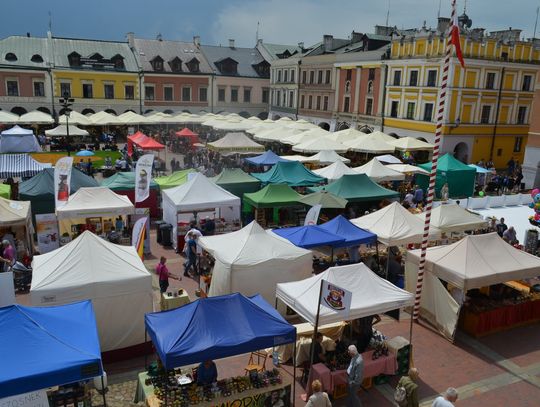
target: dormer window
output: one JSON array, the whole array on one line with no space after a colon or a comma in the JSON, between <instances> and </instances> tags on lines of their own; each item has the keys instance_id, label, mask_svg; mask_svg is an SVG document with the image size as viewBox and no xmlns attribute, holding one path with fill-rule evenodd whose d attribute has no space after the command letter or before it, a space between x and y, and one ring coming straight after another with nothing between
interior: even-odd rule
<instances>
[{"instance_id":1,"label":"dormer window","mask_svg":"<svg viewBox=\"0 0 540 407\"><path fill-rule=\"evenodd\" d=\"M103 59L103 56L100 54L96 52L96 53L91 54L89 57L89 59L93 60L100 61Z\"/></svg>"},{"instance_id":2,"label":"dormer window","mask_svg":"<svg viewBox=\"0 0 540 407\"><path fill-rule=\"evenodd\" d=\"M193 58L185 64L187 65L187 66L190 72L195 73L200 71L200 64L198 59L197 58Z\"/></svg>"},{"instance_id":3,"label":"dormer window","mask_svg":"<svg viewBox=\"0 0 540 407\"><path fill-rule=\"evenodd\" d=\"M44 62L42 56L38 54L34 54L31 58L31 61L35 63L42 63Z\"/></svg>"},{"instance_id":4,"label":"dormer window","mask_svg":"<svg viewBox=\"0 0 540 407\"><path fill-rule=\"evenodd\" d=\"M9 52L11 53L7 53L4 60L12 62L17 61L17 56L13 53Z\"/></svg>"},{"instance_id":5,"label":"dormer window","mask_svg":"<svg viewBox=\"0 0 540 407\"><path fill-rule=\"evenodd\" d=\"M182 72L182 62L180 58L179 57L175 57L175 58L169 61L169 65L173 73L174 72Z\"/></svg>"},{"instance_id":6,"label":"dormer window","mask_svg":"<svg viewBox=\"0 0 540 407\"><path fill-rule=\"evenodd\" d=\"M114 68L117 69L123 69L125 68L124 61L124 57L119 54L116 54L111 58L111 62L114 64Z\"/></svg>"},{"instance_id":7,"label":"dormer window","mask_svg":"<svg viewBox=\"0 0 540 407\"><path fill-rule=\"evenodd\" d=\"M215 62L215 64L218 68L219 70L222 74L235 75L238 73L237 70L238 62L231 58L227 57L219 60Z\"/></svg>"},{"instance_id":8,"label":"dormer window","mask_svg":"<svg viewBox=\"0 0 540 407\"><path fill-rule=\"evenodd\" d=\"M81 62L81 55L75 52L70 53L68 56L69 65L72 67L76 67L80 66Z\"/></svg>"},{"instance_id":9,"label":"dormer window","mask_svg":"<svg viewBox=\"0 0 540 407\"><path fill-rule=\"evenodd\" d=\"M163 66L163 60L160 56L156 56L150 61L152 65L154 71L158 71L159 72L163 71L164 67Z\"/></svg>"},{"instance_id":10,"label":"dormer window","mask_svg":"<svg viewBox=\"0 0 540 407\"><path fill-rule=\"evenodd\" d=\"M269 78L270 76L270 65L267 61L263 60L257 64L252 65L255 70L260 77Z\"/></svg>"}]
</instances>

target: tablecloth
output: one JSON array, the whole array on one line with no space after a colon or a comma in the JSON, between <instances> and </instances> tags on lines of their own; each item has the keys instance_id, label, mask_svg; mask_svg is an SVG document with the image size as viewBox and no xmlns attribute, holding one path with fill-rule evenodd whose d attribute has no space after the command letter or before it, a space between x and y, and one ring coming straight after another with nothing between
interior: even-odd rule
<instances>
[{"instance_id":1,"label":"tablecloth","mask_svg":"<svg viewBox=\"0 0 540 407\"><path fill-rule=\"evenodd\" d=\"M190 303L190 298L185 289L182 294L175 297L173 296L168 296L166 292L161 295L161 309L162 311L174 309L186 304Z\"/></svg>"}]
</instances>

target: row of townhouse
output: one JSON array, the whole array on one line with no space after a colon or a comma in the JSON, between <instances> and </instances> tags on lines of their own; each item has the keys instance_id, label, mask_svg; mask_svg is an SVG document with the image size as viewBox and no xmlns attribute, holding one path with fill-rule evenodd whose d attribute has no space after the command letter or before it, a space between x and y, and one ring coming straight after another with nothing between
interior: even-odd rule
<instances>
[{"instance_id":1,"label":"row of townhouse","mask_svg":"<svg viewBox=\"0 0 540 407\"><path fill-rule=\"evenodd\" d=\"M268 113L270 64L272 60L295 53L298 47L263 43L261 39L254 48L235 47L234 40L229 40L228 46L201 45L199 36L194 37L192 42L168 41L159 37L152 40L136 38L133 33L128 33L126 42L63 38L53 37L49 32L46 38L26 36L13 36L0 40L0 109L20 114L33 110L39 110L51 114L59 114L58 100L66 94L75 99L74 109L85 114L104 110L118 115L128 110L145 113L155 110L170 112L186 111L235 112L245 116L256 115L265 118Z\"/></svg>"},{"instance_id":2,"label":"row of townhouse","mask_svg":"<svg viewBox=\"0 0 540 407\"><path fill-rule=\"evenodd\" d=\"M375 34L360 34L353 32L349 39L339 40L325 34L322 42L302 50L297 56L272 62L270 81L271 102L270 118L285 116L305 119L331 130L368 127L400 137L408 136L433 142L436 124L437 98L442 79L441 75L446 43L445 32L450 22L448 18L440 17L436 29L425 28L398 31L395 27L375 26ZM460 21L462 34L461 44L465 59L465 69L452 57L449 75L448 106L444 113L442 153L450 152L464 162L493 161L497 168L503 168L512 157L524 165L525 171L532 171L530 163L524 160L528 134L531 123L535 85L540 88L539 66L540 49L536 40L521 40L521 30L512 29L487 33L482 29L470 29L470 18L462 14ZM540 122L535 131L535 148L540 151ZM536 174L537 168L538 158L532 167ZM540 112L540 99L537 105Z\"/></svg>"}]
</instances>

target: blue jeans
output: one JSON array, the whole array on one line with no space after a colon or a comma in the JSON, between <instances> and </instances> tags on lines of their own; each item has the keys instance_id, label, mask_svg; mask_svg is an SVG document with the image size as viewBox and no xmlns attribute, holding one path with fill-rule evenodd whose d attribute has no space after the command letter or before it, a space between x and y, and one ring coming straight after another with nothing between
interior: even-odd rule
<instances>
[{"instance_id":1,"label":"blue jeans","mask_svg":"<svg viewBox=\"0 0 540 407\"><path fill-rule=\"evenodd\" d=\"M197 274L196 263L196 256L188 256L188 259L184 266L184 272L187 273L188 273L189 269L192 268L194 273Z\"/></svg>"},{"instance_id":2,"label":"blue jeans","mask_svg":"<svg viewBox=\"0 0 540 407\"><path fill-rule=\"evenodd\" d=\"M360 384L348 384L348 395L347 399L346 404L347 407L361 407L361 402L358 396L358 392L360 388Z\"/></svg>"}]
</instances>

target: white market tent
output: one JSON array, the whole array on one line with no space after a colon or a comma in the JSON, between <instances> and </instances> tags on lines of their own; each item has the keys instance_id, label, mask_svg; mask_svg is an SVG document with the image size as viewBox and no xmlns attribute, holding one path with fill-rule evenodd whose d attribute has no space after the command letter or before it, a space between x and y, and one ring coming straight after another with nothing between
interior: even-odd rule
<instances>
[{"instance_id":1,"label":"white market tent","mask_svg":"<svg viewBox=\"0 0 540 407\"><path fill-rule=\"evenodd\" d=\"M4 111L0 111L0 124L15 124L19 123L19 116L15 114L8 112Z\"/></svg>"},{"instance_id":2,"label":"white market tent","mask_svg":"<svg viewBox=\"0 0 540 407\"><path fill-rule=\"evenodd\" d=\"M350 128L330 133L326 136L331 140L336 141L341 143L345 143L355 141L367 136L367 134L355 129Z\"/></svg>"},{"instance_id":3,"label":"white market tent","mask_svg":"<svg viewBox=\"0 0 540 407\"><path fill-rule=\"evenodd\" d=\"M305 153L316 153L327 150L344 153L349 149L343 144L339 142L331 140L326 137L316 137L318 138L308 140L301 143L297 144L292 147L293 151ZM304 135L309 132L308 130Z\"/></svg>"},{"instance_id":4,"label":"white market tent","mask_svg":"<svg viewBox=\"0 0 540 407\"><path fill-rule=\"evenodd\" d=\"M312 252L295 246L287 241L264 229L255 220L241 230L221 235L203 237L197 242L216 259L212 277L212 282L208 295L213 296L223 295L238 292L248 296L259 293L270 303L274 303L276 292L276 284L304 279L310 276L312 272Z\"/></svg>"},{"instance_id":5,"label":"white market tent","mask_svg":"<svg viewBox=\"0 0 540 407\"><path fill-rule=\"evenodd\" d=\"M350 160L337 154L334 150L323 150L318 153L308 158L312 161L323 165L326 164L331 164L339 161L345 163L345 164L350 163Z\"/></svg>"},{"instance_id":6,"label":"white market tent","mask_svg":"<svg viewBox=\"0 0 540 407\"><path fill-rule=\"evenodd\" d=\"M386 141L382 138L378 137L375 133L371 133L359 139L354 140L350 142L345 143L348 148L353 151L374 154L385 153L391 153L395 151L395 147L391 145Z\"/></svg>"},{"instance_id":7,"label":"white market tent","mask_svg":"<svg viewBox=\"0 0 540 407\"><path fill-rule=\"evenodd\" d=\"M18 123L23 124L50 124L54 123L53 117L49 114L39 111L32 111L27 113L20 116L18 122Z\"/></svg>"},{"instance_id":8,"label":"white market tent","mask_svg":"<svg viewBox=\"0 0 540 407\"><path fill-rule=\"evenodd\" d=\"M0 197L0 227L6 228L8 227L13 229L17 236L25 236L27 245L27 248L31 249L32 245L32 234L34 231L32 222L31 205L30 201L14 201Z\"/></svg>"},{"instance_id":9,"label":"white market tent","mask_svg":"<svg viewBox=\"0 0 540 407\"><path fill-rule=\"evenodd\" d=\"M475 230L483 228L487 226L487 221L480 216L474 214L456 204L444 204L432 209L430 224L447 233L454 232L462 232L470 230ZM415 215L425 221L425 213Z\"/></svg>"},{"instance_id":10,"label":"white market tent","mask_svg":"<svg viewBox=\"0 0 540 407\"><path fill-rule=\"evenodd\" d=\"M429 175L428 171L416 166L408 164L387 164L386 167L398 172L405 174L420 174Z\"/></svg>"},{"instance_id":11,"label":"white market tent","mask_svg":"<svg viewBox=\"0 0 540 407\"><path fill-rule=\"evenodd\" d=\"M85 126L90 125L92 124L91 120L86 116L76 111L71 111L69 117L67 118L65 114L60 116L58 120L59 124L65 125L68 123L74 125L81 125Z\"/></svg>"},{"instance_id":12,"label":"white market tent","mask_svg":"<svg viewBox=\"0 0 540 407\"><path fill-rule=\"evenodd\" d=\"M318 127L318 126L303 119L301 119L289 124L286 124L286 127L290 129L305 130L310 130Z\"/></svg>"},{"instance_id":13,"label":"white market tent","mask_svg":"<svg viewBox=\"0 0 540 407\"><path fill-rule=\"evenodd\" d=\"M266 119L266 120L259 122L256 126L246 130L246 133L254 135L264 131L283 127L283 125L278 124L270 119Z\"/></svg>"},{"instance_id":14,"label":"white market tent","mask_svg":"<svg viewBox=\"0 0 540 407\"><path fill-rule=\"evenodd\" d=\"M217 151L223 154L231 154L235 153L240 154L248 154L256 152L264 152L265 150L264 146L255 142L242 133L227 133L224 137L214 142L207 143L207 147L212 150Z\"/></svg>"},{"instance_id":15,"label":"white market tent","mask_svg":"<svg viewBox=\"0 0 540 407\"><path fill-rule=\"evenodd\" d=\"M322 280L346 289L352 293L351 308L346 320L351 320L389 311L413 304L414 300L413 295L397 287L388 281L379 277L364 264L360 263L338 267L332 267L321 273L304 280L287 283L277 284L277 297L311 324L315 325L317 312L319 305L319 294ZM323 325L343 321L344 315L324 306L320 306L319 325Z\"/></svg>"},{"instance_id":16,"label":"white market tent","mask_svg":"<svg viewBox=\"0 0 540 407\"><path fill-rule=\"evenodd\" d=\"M185 214L188 220L190 220L194 212L213 212L216 218L223 218L227 220L233 220L240 219L240 211L241 199L217 185L202 174L196 173L185 183L176 187L168 189L162 191L163 219L165 221L173 226L173 242L176 247L177 230L179 214Z\"/></svg>"},{"instance_id":17,"label":"white market tent","mask_svg":"<svg viewBox=\"0 0 540 407\"><path fill-rule=\"evenodd\" d=\"M278 140L283 144L294 145L298 144L312 140L316 138L321 138L327 136L329 132L321 128L316 128L309 130Z\"/></svg>"},{"instance_id":18,"label":"white market tent","mask_svg":"<svg viewBox=\"0 0 540 407\"><path fill-rule=\"evenodd\" d=\"M68 134L68 127L62 123L53 129L48 130L44 131L47 136L56 137L66 137ZM76 126L69 124L69 136L88 136L89 134L87 131Z\"/></svg>"},{"instance_id":19,"label":"white market tent","mask_svg":"<svg viewBox=\"0 0 540 407\"><path fill-rule=\"evenodd\" d=\"M390 154L386 154L382 155L379 155L374 158L381 162L387 164L403 164L403 162L398 158Z\"/></svg>"},{"instance_id":20,"label":"white market tent","mask_svg":"<svg viewBox=\"0 0 540 407\"><path fill-rule=\"evenodd\" d=\"M123 113L117 117L116 118L117 121L125 125L132 125L147 124L151 124L155 122L151 119L151 118L140 115L131 111L126 111L128 112Z\"/></svg>"},{"instance_id":21,"label":"white market tent","mask_svg":"<svg viewBox=\"0 0 540 407\"><path fill-rule=\"evenodd\" d=\"M332 180L336 180L342 177L343 175L348 174L353 175L357 174L357 172L340 161L336 162L323 168L311 171L318 175L329 180L329 182Z\"/></svg>"},{"instance_id":22,"label":"white market tent","mask_svg":"<svg viewBox=\"0 0 540 407\"><path fill-rule=\"evenodd\" d=\"M365 164L361 166L352 168L356 173L365 174L370 178L376 182L389 181L397 181L404 180L405 176L401 173L389 168L376 159L372 159L372 160Z\"/></svg>"},{"instance_id":23,"label":"white market tent","mask_svg":"<svg viewBox=\"0 0 540 407\"><path fill-rule=\"evenodd\" d=\"M22 128L17 125L7 130L2 131L0 139L0 153L19 153L38 152L42 150L32 130Z\"/></svg>"},{"instance_id":24,"label":"white market tent","mask_svg":"<svg viewBox=\"0 0 540 407\"><path fill-rule=\"evenodd\" d=\"M312 157L309 157L301 155L289 155L287 156L279 156L283 159L291 161L297 161L303 163L313 162L311 158Z\"/></svg>"},{"instance_id":25,"label":"white market tent","mask_svg":"<svg viewBox=\"0 0 540 407\"><path fill-rule=\"evenodd\" d=\"M377 235L378 241L388 246L397 246L415 243L421 243L424 229L424 221L411 213L398 202L393 203L377 211L352 220L350 221L360 228L365 229ZM430 239L435 240L440 236L440 231L434 227L430 227Z\"/></svg>"},{"instance_id":26,"label":"white market tent","mask_svg":"<svg viewBox=\"0 0 540 407\"><path fill-rule=\"evenodd\" d=\"M117 117L109 113L104 111L101 111L94 114L89 117L90 120L93 125L99 125L103 126L120 124Z\"/></svg>"},{"instance_id":27,"label":"white market tent","mask_svg":"<svg viewBox=\"0 0 540 407\"><path fill-rule=\"evenodd\" d=\"M64 206L57 209L57 216L60 221L72 218L80 218L119 215L130 215L134 213L134 207L127 196L120 195L105 187L84 187L77 190L74 194L70 196L67 202Z\"/></svg>"},{"instance_id":28,"label":"white market tent","mask_svg":"<svg viewBox=\"0 0 540 407\"><path fill-rule=\"evenodd\" d=\"M102 352L119 349L143 343L145 339L144 314L153 311L152 284L152 277L137 253L134 247L117 245L110 243L86 230L78 238L64 246L47 254L35 256L32 263L33 273L30 294L32 306L47 306L64 304L88 299L92 300L97 322Z\"/></svg>"},{"instance_id":29,"label":"white market tent","mask_svg":"<svg viewBox=\"0 0 540 407\"><path fill-rule=\"evenodd\" d=\"M254 134L253 137L255 140L267 142L276 142L294 135L299 134L304 132L304 130L295 129L291 129L286 127L277 127L273 126L275 127L268 128Z\"/></svg>"},{"instance_id":30,"label":"white market tent","mask_svg":"<svg viewBox=\"0 0 540 407\"><path fill-rule=\"evenodd\" d=\"M433 150L434 145L411 137L401 137L403 138L396 139L388 142L392 145L398 150L403 151L414 151Z\"/></svg>"}]
</instances>

